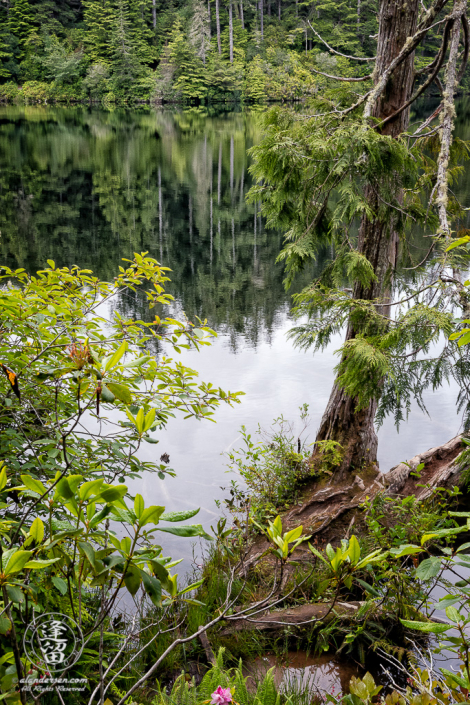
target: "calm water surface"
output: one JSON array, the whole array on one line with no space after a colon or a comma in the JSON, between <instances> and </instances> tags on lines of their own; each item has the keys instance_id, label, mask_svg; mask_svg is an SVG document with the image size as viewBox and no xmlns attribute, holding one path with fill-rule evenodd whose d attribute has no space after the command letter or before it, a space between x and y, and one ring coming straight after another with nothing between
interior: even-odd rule
<instances>
[{"instance_id":1,"label":"calm water surface","mask_svg":"<svg viewBox=\"0 0 470 705\"><path fill-rule=\"evenodd\" d=\"M235 408L223 407L216 414L217 424L178 419L171 421L158 446L147 445L142 452L146 460L167 451L178 477L161 481L150 475L131 488L142 493L148 502L165 505L172 510L201 506L200 519L208 529L219 514L215 501L227 495L221 488L229 484L223 452L238 444L242 423L254 432L259 422L265 428L279 415L295 421L300 404L309 403L311 418L310 435L312 442L332 386L339 338L325 352L314 355L295 350L285 336L291 326L290 295L284 292L282 267L274 262L282 244L282 234L266 230L256 205L246 203L245 196L251 184L247 150L261 138L256 113L235 112L212 115L194 111L147 110L131 112L13 106L0 108L0 262L33 271L52 258L59 265L90 267L102 278L113 278L121 259L145 250L172 269L170 290L175 298L175 311L206 317L218 333L217 342L200 353L184 352L182 360L200 371L201 378L228 389L245 391L242 404ZM390 418L379 431L379 460L382 471L458 433L460 422L455 409L456 388L451 385L427 395L430 418L414 408L407 423L397 431ZM165 548L174 555L185 556L185 567L190 566L191 540L170 539ZM142 302L127 297L119 302L120 311L140 314ZM470 136L464 104L458 128L461 138ZM465 193L469 168L461 179L461 192ZM298 289L310 279L312 270L298 284Z\"/></svg>"}]
</instances>

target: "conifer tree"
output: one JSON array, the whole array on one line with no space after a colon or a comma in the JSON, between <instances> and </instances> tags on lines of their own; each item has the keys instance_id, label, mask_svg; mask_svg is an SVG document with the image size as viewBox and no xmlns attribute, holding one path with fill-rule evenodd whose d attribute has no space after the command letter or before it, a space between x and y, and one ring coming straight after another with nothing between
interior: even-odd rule
<instances>
[{"instance_id":1,"label":"conifer tree","mask_svg":"<svg viewBox=\"0 0 470 705\"><path fill-rule=\"evenodd\" d=\"M189 39L196 52L196 54L202 61L205 67L207 54L210 47L210 30L208 10L202 0L194 0L192 7L192 17L189 32Z\"/></svg>"},{"instance_id":2,"label":"conifer tree","mask_svg":"<svg viewBox=\"0 0 470 705\"><path fill-rule=\"evenodd\" d=\"M132 30L131 14L129 4L126 0L117 0L111 36L112 60L112 83L116 91L124 95L128 95L136 79L142 76L143 72L143 64L139 50L141 44L136 38Z\"/></svg>"},{"instance_id":3,"label":"conifer tree","mask_svg":"<svg viewBox=\"0 0 470 705\"><path fill-rule=\"evenodd\" d=\"M34 14L31 3L27 0L14 0L8 12L8 29L16 37L23 56L25 52L25 47L29 37L34 31L36 26Z\"/></svg>"},{"instance_id":4,"label":"conifer tree","mask_svg":"<svg viewBox=\"0 0 470 705\"><path fill-rule=\"evenodd\" d=\"M84 20L86 28L85 39L85 43L87 50L87 56L92 64L98 64L109 65L113 58L112 35L116 20L116 10L114 6L113 0L84 0L83 4L84 10Z\"/></svg>"},{"instance_id":5,"label":"conifer tree","mask_svg":"<svg viewBox=\"0 0 470 705\"><path fill-rule=\"evenodd\" d=\"M368 75L347 79L316 72L328 80L309 118L276 110L267 118L265 143L255 149L257 184L252 198L262 198L269 224L284 227L287 241L282 256L288 263L288 284L305 262L315 258L320 246L334 242L335 257L322 276L297 297L299 315L308 315L308 322L299 324L292 333L300 345L321 347L346 327L335 384L317 434L318 453L325 443L339 444L343 450L338 475L375 466L377 457L377 438L373 422L391 411L399 423L415 398L423 406L422 391L429 385L434 387L452 372L462 385L461 404L470 409L468 397L469 360L447 346L437 358L422 359L443 332L447 337L452 329L452 309L448 301L459 302L462 286L447 274L457 264L445 251L451 237L450 220L462 214L461 207L448 193L448 182L458 157L464 150L452 136L456 79L465 72L469 50L465 1L457 0L451 13L445 0L437 0L419 16L419 0L413 0L404 8L393 0L381 0L376 57ZM420 285L402 296L394 290L401 242L407 248L410 226L425 221L435 234L430 252L412 268L419 271L434 250L437 279L431 283L424 268ZM445 59L444 86L437 148L431 123L432 115L408 135L410 105L438 75ZM438 52L426 68L429 77L416 89L415 50L438 20L445 26ZM329 45L317 32L316 36L336 58L339 67L345 55ZM359 96L352 81L368 81ZM431 148L439 154L435 162L425 150ZM352 230L356 218L360 223L358 235ZM358 63L370 63L367 57L357 56ZM344 290L344 279L352 283L351 289ZM459 55L460 36L466 49ZM429 306L423 293L431 290ZM448 292L448 281L454 281L454 289ZM423 196L430 200L423 207Z\"/></svg>"}]
</instances>

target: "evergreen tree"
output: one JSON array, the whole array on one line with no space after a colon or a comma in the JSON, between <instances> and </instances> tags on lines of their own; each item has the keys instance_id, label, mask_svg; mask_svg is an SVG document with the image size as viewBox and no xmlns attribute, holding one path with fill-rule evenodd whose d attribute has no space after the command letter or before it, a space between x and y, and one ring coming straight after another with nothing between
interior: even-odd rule
<instances>
[{"instance_id":1,"label":"evergreen tree","mask_svg":"<svg viewBox=\"0 0 470 705\"><path fill-rule=\"evenodd\" d=\"M201 0L194 0L192 10L192 17L189 32L189 39L195 50L196 54L202 61L205 66L206 59L210 46L210 30L208 10Z\"/></svg>"},{"instance_id":2,"label":"evergreen tree","mask_svg":"<svg viewBox=\"0 0 470 705\"><path fill-rule=\"evenodd\" d=\"M30 0L14 0L8 12L8 29L15 37L21 50L21 56L24 56L26 44L30 35L34 32L36 27L35 18L32 6Z\"/></svg>"},{"instance_id":3,"label":"evergreen tree","mask_svg":"<svg viewBox=\"0 0 470 705\"><path fill-rule=\"evenodd\" d=\"M98 64L109 65L113 58L112 35L116 20L116 11L114 5L113 0L84 0L83 4L84 10L84 20L86 28L85 38L84 39L88 58L92 64Z\"/></svg>"},{"instance_id":4,"label":"evergreen tree","mask_svg":"<svg viewBox=\"0 0 470 705\"><path fill-rule=\"evenodd\" d=\"M18 45L18 41L14 35L9 31L6 19L6 12L0 12L0 82L7 80L14 80L19 74L20 69L19 62L21 55L21 51Z\"/></svg>"},{"instance_id":5,"label":"evergreen tree","mask_svg":"<svg viewBox=\"0 0 470 705\"><path fill-rule=\"evenodd\" d=\"M132 24L129 3L125 0L117 0L111 37L112 59L112 85L117 93L128 96L136 79L141 78L144 72L144 67L140 50L142 46L132 31Z\"/></svg>"}]
</instances>

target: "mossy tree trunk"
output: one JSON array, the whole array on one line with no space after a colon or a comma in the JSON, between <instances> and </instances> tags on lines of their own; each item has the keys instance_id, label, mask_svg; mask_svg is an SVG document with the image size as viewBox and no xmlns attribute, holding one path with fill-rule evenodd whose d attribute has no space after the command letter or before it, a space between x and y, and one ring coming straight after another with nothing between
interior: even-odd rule
<instances>
[{"instance_id":1,"label":"mossy tree trunk","mask_svg":"<svg viewBox=\"0 0 470 705\"><path fill-rule=\"evenodd\" d=\"M377 463L377 438L374 427L374 420L378 402L372 399L367 408L357 410L357 400L350 397L335 383L317 435L316 441L332 440L341 443L345 451L343 462L339 470L341 474ZM354 299L375 300L379 298L384 302L379 311L387 317L390 312L390 295L398 253L398 236L392 223L377 219L370 220L363 215L359 231L358 250L372 264L377 281L366 287L356 281L353 292ZM388 66L399 53L408 37L412 36L416 30L419 5L419 0L382 0L380 7L376 65L374 71L375 85ZM411 53L393 72L385 89L376 103L371 116L383 119L393 114L411 98L414 74L414 53ZM384 125L383 133L396 138L407 129L409 121L409 108ZM374 213L379 205L377 192L370 185L365 192ZM358 333L351 324L347 330L346 340L352 339Z\"/></svg>"}]
</instances>

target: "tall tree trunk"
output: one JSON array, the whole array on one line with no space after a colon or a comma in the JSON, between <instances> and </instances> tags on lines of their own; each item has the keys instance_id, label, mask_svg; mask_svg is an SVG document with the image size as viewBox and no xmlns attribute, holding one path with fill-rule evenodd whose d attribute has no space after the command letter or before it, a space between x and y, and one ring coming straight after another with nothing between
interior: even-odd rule
<instances>
[{"instance_id":1,"label":"tall tree trunk","mask_svg":"<svg viewBox=\"0 0 470 705\"><path fill-rule=\"evenodd\" d=\"M209 43L211 40L212 33L211 28L211 9L210 0L208 0L208 29Z\"/></svg>"},{"instance_id":2,"label":"tall tree trunk","mask_svg":"<svg viewBox=\"0 0 470 705\"><path fill-rule=\"evenodd\" d=\"M361 0L357 0L357 35L360 41L361 16Z\"/></svg>"},{"instance_id":3,"label":"tall tree trunk","mask_svg":"<svg viewBox=\"0 0 470 705\"><path fill-rule=\"evenodd\" d=\"M264 17L263 8L264 0L259 0L260 18L260 26L261 38L263 41L264 37Z\"/></svg>"},{"instance_id":4,"label":"tall tree trunk","mask_svg":"<svg viewBox=\"0 0 470 705\"><path fill-rule=\"evenodd\" d=\"M156 0L152 0L152 10L153 24L153 28L156 29Z\"/></svg>"},{"instance_id":5,"label":"tall tree trunk","mask_svg":"<svg viewBox=\"0 0 470 705\"><path fill-rule=\"evenodd\" d=\"M332 440L341 443L345 452L343 461L339 469L339 474L376 463L377 453L377 438L374 427L374 419L378 403L373 399L365 409L356 410L357 400L350 397L335 383L317 435L316 441ZM364 215L359 228L358 251L370 261L378 280L366 288L356 281L353 293L354 299L373 300L380 297L384 303L378 310L387 317L390 312L390 298L394 270L397 262L398 236L392 224L378 219L369 220ZM389 64L398 54L407 40L416 30L419 0L412 0L406 4L392 0L382 0L379 15L379 29L377 49L377 58L374 76L376 82ZM413 82L414 54L410 54L394 71L385 90L374 106L372 117L384 118L392 114L411 97ZM385 125L383 133L395 138L407 129L409 121L409 108ZM373 211L378 211L378 197L373 187L367 187L366 195ZM354 338L357 332L350 323L345 340Z\"/></svg>"},{"instance_id":6,"label":"tall tree trunk","mask_svg":"<svg viewBox=\"0 0 470 705\"><path fill-rule=\"evenodd\" d=\"M216 12L216 26L217 40L218 52L220 56L221 54L221 43L220 22L219 1L220 0L215 0Z\"/></svg>"},{"instance_id":7,"label":"tall tree trunk","mask_svg":"<svg viewBox=\"0 0 470 705\"><path fill-rule=\"evenodd\" d=\"M243 0L240 0L240 17L242 29L245 29L244 18L244 13Z\"/></svg>"},{"instance_id":8,"label":"tall tree trunk","mask_svg":"<svg viewBox=\"0 0 470 705\"><path fill-rule=\"evenodd\" d=\"M233 15L232 0L229 0L229 45L230 59L230 63L233 63Z\"/></svg>"}]
</instances>

